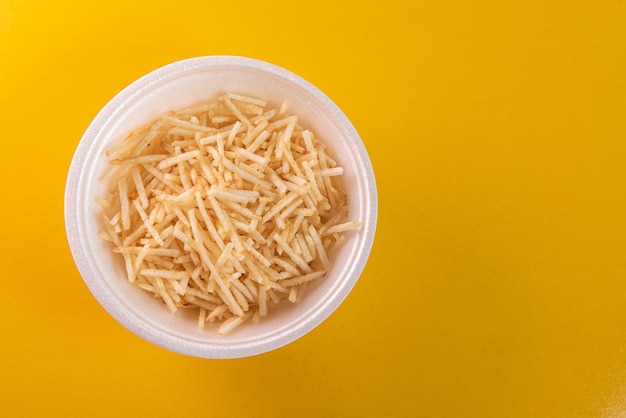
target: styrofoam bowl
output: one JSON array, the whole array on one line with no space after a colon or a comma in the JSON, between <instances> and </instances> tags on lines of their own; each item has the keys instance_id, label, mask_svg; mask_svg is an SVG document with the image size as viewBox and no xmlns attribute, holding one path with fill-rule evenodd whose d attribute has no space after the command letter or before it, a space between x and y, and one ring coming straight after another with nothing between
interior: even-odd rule
<instances>
[{"instance_id":1,"label":"styrofoam bowl","mask_svg":"<svg viewBox=\"0 0 626 418\"><path fill-rule=\"evenodd\" d=\"M348 295L363 271L373 243L377 218L377 193L374 174L367 152L356 130L341 110L320 90L299 76L272 64L248 58L232 56L205 56L175 62L160 68L142 77L117 94L97 115L84 134L76 150L70 167L65 190L65 223L70 248L80 274L93 295L110 315L129 330L148 341L175 352L202 358L236 358L255 355L286 345L310 331L328 317ZM348 234L345 243L332 257L332 267L327 277L309 288L302 299L296 304L285 302L258 323L246 322L229 335L219 336L214 328L199 329L196 313L182 312L170 313L163 304L127 281L121 256L111 252L111 246L99 237L101 226L101 210L94 200L98 196L104 196L105 184L99 179L106 165L105 151L111 142L166 112L195 104L227 91L260 97L277 106L287 102L290 113L298 115L301 125L311 130L328 145L329 152L345 170L343 180L348 196L350 219L363 222L360 230Z\"/></svg>"}]
</instances>

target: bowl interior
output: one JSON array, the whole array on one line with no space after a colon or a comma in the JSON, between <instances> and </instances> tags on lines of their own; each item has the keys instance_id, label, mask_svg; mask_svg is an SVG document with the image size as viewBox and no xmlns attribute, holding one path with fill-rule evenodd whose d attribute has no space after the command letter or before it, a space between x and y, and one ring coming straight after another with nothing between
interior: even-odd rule
<instances>
[{"instance_id":1,"label":"bowl interior","mask_svg":"<svg viewBox=\"0 0 626 418\"><path fill-rule=\"evenodd\" d=\"M88 287L105 309L127 328L151 342L171 350L200 357L224 358L254 355L286 344L306 333L326 318L348 294L361 273L372 244L376 220L376 193L372 169L363 145L355 130L339 109L317 89L302 79L280 68L254 60L232 57L205 57L178 62L162 68L143 77L118 94L96 117L82 138L73 160L66 191L66 220L70 245L77 265ZM295 304L283 303L258 324L246 323L230 335L218 336L211 324L203 330L198 329L196 311L171 314L162 303L127 282L121 257L111 252L111 246L98 236L101 227L100 208L95 202L95 197L104 195L105 183L99 179L106 165L105 152L111 142L169 110L179 109L210 99L220 93L228 91L259 97L276 106L287 103L290 113L298 115L301 125L310 129L328 145L330 153L345 170L343 181L348 197L350 219L364 222L361 230L346 235L346 240L340 250L332 254L332 268L327 278L309 287L303 299Z\"/></svg>"}]
</instances>

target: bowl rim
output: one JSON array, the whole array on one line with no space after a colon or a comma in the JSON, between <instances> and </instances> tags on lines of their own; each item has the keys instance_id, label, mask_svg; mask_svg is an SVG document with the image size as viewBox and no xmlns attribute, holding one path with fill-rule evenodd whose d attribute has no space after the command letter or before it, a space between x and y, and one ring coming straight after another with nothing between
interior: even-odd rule
<instances>
[{"instance_id":1,"label":"bowl rim","mask_svg":"<svg viewBox=\"0 0 626 418\"><path fill-rule=\"evenodd\" d=\"M230 55L207 55L175 61L158 68L142 76L121 90L102 108L91 122L78 143L71 162L65 186L64 211L66 234L73 259L85 284L104 309L127 329L146 340L174 352L202 358L236 358L252 356L276 349L298 339L321 323L343 302L357 282L364 269L372 248L377 224L378 208L378 198L373 168L365 147L356 129L337 105L316 86L292 72L268 62L246 57ZM353 279L348 281L330 298L296 326L262 339L249 340L243 344L211 345L182 339L147 326L137 315L129 314L128 309L98 277L96 270L89 261L87 242L81 235L81 225L80 202L87 197L76 195L75 191L80 190L81 176L86 164L86 157L97 136L106 123L124 110L124 104L148 91L162 82L190 73L224 67L263 73L281 79L312 97L319 105L330 113L338 125L347 132L346 138L357 151L359 161L364 167L367 200L364 204L368 220L362 230L363 236L356 251L356 259L347 273Z\"/></svg>"}]
</instances>

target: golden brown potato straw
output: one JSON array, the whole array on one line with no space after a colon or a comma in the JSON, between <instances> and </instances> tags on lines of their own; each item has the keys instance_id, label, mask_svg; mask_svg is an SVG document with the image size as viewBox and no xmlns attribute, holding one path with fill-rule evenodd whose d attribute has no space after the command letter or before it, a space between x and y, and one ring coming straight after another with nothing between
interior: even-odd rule
<instances>
[{"instance_id":1,"label":"golden brown potato straw","mask_svg":"<svg viewBox=\"0 0 626 418\"><path fill-rule=\"evenodd\" d=\"M330 270L329 252L345 240L344 234L359 228L360 223L348 220L347 203L340 179L344 171L328 154L325 144L310 131L301 127L296 116L289 114L286 105L271 109L264 100L235 93L227 93L212 100L184 110L170 112L134 131L107 151L109 162L105 178L109 179L108 196L98 198L103 214L103 237L123 259L128 281L159 298L172 313L181 308L197 308L199 328L205 328L206 323L218 322L217 332L221 335L231 332L249 319L256 324L284 299L297 304L303 297L303 289L312 282L323 280Z\"/></svg>"}]
</instances>

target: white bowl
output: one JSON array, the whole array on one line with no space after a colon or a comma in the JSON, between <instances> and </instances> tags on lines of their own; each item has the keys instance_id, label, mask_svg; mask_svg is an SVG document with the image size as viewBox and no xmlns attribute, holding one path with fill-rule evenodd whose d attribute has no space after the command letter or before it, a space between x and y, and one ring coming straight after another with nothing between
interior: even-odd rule
<instances>
[{"instance_id":1,"label":"white bowl","mask_svg":"<svg viewBox=\"0 0 626 418\"><path fill-rule=\"evenodd\" d=\"M347 296L361 275L373 243L377 218L377 191L371 163L359 135L341 110L321 91L297 75L271 64L247 58L230 56L208 56L184 60L167 65L144 76L120 92L101 110L85 132L75 152L69 171L65 193L65 218L68 241L76 264L88 288L103 307L126 328L148 341L175 352L203 358L235 358L255 355L275 349L291 342L310 331L328 317ZM112 141L169 110L174 110L205 100L227 90L259 97L278 105L286 100L291 113L298 115L301 124L315 132L329 146L329 151L345 170L343 180L348 196L350 219L363 222L360 230L349 234L341 249L333 255L331 270L326 278L308 289L303 299L295 304L283 303L257 324L246 322L232 334L221 336L213 329L199 329L195 314L178 312L172 314L159 302L142 290L127 283L123 262L100 237L100 209L95 202L95 197L104 195L105 184L98 180L106 164L105 151Z\"/></svg>"}]
</instances>

